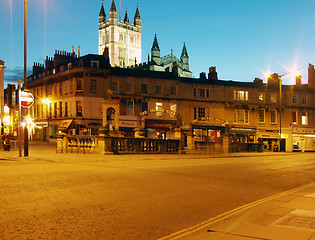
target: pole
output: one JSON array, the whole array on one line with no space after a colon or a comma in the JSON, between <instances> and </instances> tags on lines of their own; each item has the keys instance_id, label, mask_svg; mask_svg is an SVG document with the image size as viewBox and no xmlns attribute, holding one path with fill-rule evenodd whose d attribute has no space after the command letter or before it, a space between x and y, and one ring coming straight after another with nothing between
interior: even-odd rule
<instances>
[{"instance_id":1,"label":"pole","mask_svg":"<svg viewBox=\"0 0 315 240\"><path fill-rule=\"evenodd\" d=\"M19 113L18 130L18 134L19 150L19 157L22 157L22 135L21 114L22 114L21 111L21 81L19 78L18 83L18 90L19 106Z\"/></svg>"},{"instance_id":2,"label":"pole","mask_svg":"<svg viewBox=\"0 0 315 240\"><path fill-rule=\"evenodd\" d=\"M24 0L24 89L27 89L27 0ZM28 156L28 129L26 125L25 124L24 131L24 156ZM24 114L25 119L27 116L27 110L25 107Z\"/></svg>"},{"instance_id":3,"label":"pole","mask_svg":"<svg viewBox=\"0 0 315 240\"><path fill-rule=\"evenodd\" d=\"M280 132L279 140L280 138L279 145L279 150L281 153L281 143L282 127L282 120L281 122L282 118L282 81L281 77L283 76L279 76L279 106L280 104L279 111L280 116L279 121L280 119L279 126L279 134Z\"/></svg>"}]
</instances>

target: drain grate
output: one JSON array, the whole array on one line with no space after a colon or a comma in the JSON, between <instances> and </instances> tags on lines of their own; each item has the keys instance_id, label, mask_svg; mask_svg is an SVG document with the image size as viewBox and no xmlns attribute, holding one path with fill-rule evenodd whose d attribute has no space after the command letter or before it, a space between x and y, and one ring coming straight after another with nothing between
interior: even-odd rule
<instances>
[{"instance_id":1,"label":"drain grate","mask_svg":"<svg viewBox=\"0 0 315 240\"><path fill-rule=\"evenodd\" d=\"M313 211L295 210L290 213L279 220L276 224L281 225L297 227L302 228L315 229L315 212Z\"/></svg>"}]
</instances>

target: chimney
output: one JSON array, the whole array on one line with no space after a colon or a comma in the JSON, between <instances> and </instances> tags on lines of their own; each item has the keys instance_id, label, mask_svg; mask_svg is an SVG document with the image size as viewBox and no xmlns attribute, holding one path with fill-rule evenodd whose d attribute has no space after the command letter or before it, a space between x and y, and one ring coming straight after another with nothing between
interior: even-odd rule
<instances>
[{"instance_id":1,"label":"chimney","mask_svg":"<svg viewBox=\"0 0 315 240\"><path fill-rule=\"evenodd\" d=\"M310 64L309 63L308 74L308 86L311 88L315 89L315 72L314 65Z\"/></svg>"},{"instance_id":2,"label":"chimney","mask_svg":"<svg viewBox=\"0 0 315 240\"><path fill-rule=\"evenodd\" d=\"M302 79L301 75L297 76L296 77L296 86L301 86L301 77Z\"/></svg>"},{"instance_id":3,"label":"chimney","mask_svg":"<svg viewBox=\"0 0 315 240\"><path fill-rule=\"evenodd\" d=\"M209 80L218 80L216 69L216 67L213 67L213 66L209 68L209 72L208 77Z\"/></svg>"},{"instance_id":4,"label":"chimney","mask_svg":"<svg viewBox=\"0 0 315 240\"><path fill-rule=\"evenodd\" d=\"M201 72L200 75L200 80L205 80L206 78L206 73L205 72Z\"/></svg>"},{"instance_id":5,"label":"chimney","mask_svg":"<svg viewBox=\"0 0 315 240\"><path fill-rule=\"evenodd\" d=\"M173 63L172 71L173 73L178 75L178 68L177 63L175 60Z\"/></svg>"},{"instance_id":6,"label":"chimney","mask_svg":"<svg viewBox=\"0 0 315 240\"><path fill-rule=\"evenodd\" d=\"M80 46L78 46L78 58L82 57L81 56L80 50Z\"/></svg>"}]
</instances>

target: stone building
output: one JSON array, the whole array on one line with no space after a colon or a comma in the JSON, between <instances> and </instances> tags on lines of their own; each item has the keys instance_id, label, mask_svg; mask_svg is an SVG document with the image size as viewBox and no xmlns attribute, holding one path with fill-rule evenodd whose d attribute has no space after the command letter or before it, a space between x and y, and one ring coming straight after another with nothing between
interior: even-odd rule
<instances>
[{"instance_id":1,"label":"stone building","mask_svg":"<svg viewBox=\"0 0 315 240\"><path fill-rule=\"evenodd\" d=\"M189 71L189 57L187 51L187 49L185 43L184 43L181 55L179 60L173 53L173 50L171 50L171 54L161 57L160 52L160 48L158 43L157 36L155 35L153 43L151 50L151 60L149 56L148 58L148 62L135 66L131 66L134 68L153 71L170 72L176 72L181 77L186 77L191 78L193 73Z\"/></svg>"},{"instance_id":2,"label":"stone building","mask_svg":"<svg viewBox=\"0 0 315 240\"><path fill-rule=\"evenodd\" d=\"M107 126L112 130L124 136L136 136L137 129L142 129L148 138L176 139L181 136L187 149L191 151L229 152L257 150L258 143L263 143L267 151L281 150L286 151L302 151L315 150L315 119L314 88L312 84L312 76L315 72L314 67L309 65L310 77L309 84L301 84L301 79L297 78L296 85L282 85L281 104L279 94L279 76L273 75L266 84L260 79L256 79L252 82L242 82L218 80L217 73L215 67L209 68L208 76L203 72L199 78L182 77L176 72L164 72L127 68L111 67L108 54L100 55L89 55L78 57L74 53L56 52L54 58L47 58L45 66L35 64L32 75L28 77L28 87L35 97L35 105L31 108L30 113L39 126L46 122L49 130L44 132L52 139L61 129L70 134L97 134L100 126ZM42 139L44 135L43 129L38 129L36 138ZM47 98L52 102L47 105L40 100Z\"/></svg>"},{"instance_id":3,"label":"stone building","mask_svg":"<svg viewBox=\"0 0 315 240\"><path fill-rule=\"evenodd\" d=\"M137 5L133 23L130 22L128 15L126 10L124 21L117 19L117 12L115 2L116 1L112 0L111 7L109 11L109 17L110 18L106 19L106 15L103 4L102 4L99 16L99 54L102 55L106 47L109 51L109 57L111 62L111 66L127 67L141 62L141 19L139 10Z\"/></svg>"}]
</instances>

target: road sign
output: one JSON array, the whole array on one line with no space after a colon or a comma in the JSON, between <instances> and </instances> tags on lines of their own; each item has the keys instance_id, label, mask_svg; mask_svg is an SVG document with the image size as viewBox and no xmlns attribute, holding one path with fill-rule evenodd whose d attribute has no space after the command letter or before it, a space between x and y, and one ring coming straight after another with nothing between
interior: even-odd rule
<instances>
[{"instance_id":1,"label":"road sign","mask_svg":"<svg viewBox=\"0 0 315 240\"><path fill-rule=\"evenodd\" d=\"M21 93L21 97L20 102L22 107L26 108L30 108L34 103L34 97L30 92L26 92L22 91Z\"/></svg>"}]
</instances>

